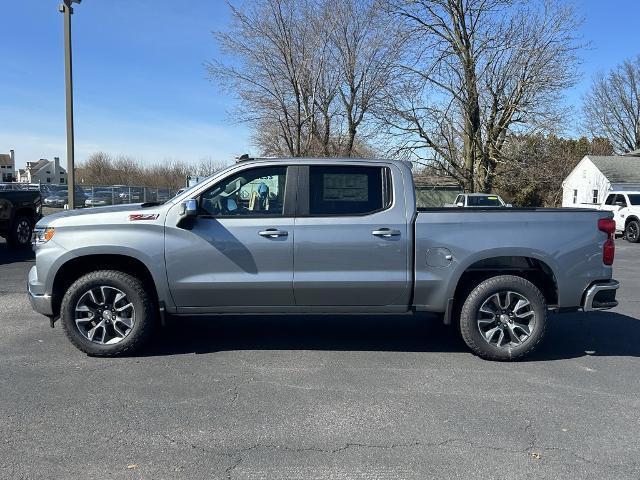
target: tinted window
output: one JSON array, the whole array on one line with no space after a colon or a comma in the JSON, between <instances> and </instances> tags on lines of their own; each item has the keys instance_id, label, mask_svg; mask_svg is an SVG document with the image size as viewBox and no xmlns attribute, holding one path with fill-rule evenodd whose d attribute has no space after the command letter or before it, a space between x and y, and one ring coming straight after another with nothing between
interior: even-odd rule
<instances>
[{"instance_id":1,"label":"tinted window","mask_svg":"<svg viewBox=\"0 0 640 480\"><path fill-rule=\"evenodd\" d=\"M310 166L310 195L309 210L311 215L361 215L381 210L390 205L391 196L390 189L390 174L386 168L374 167L340 166Z\"/></svg>"},{"instance_id":2,"label":"tinted window","mask_svg":"<svg viewBox=\"0 0 640 480\"><path fill-rule=\"evenodd\" d=\"M286 180L286 167L264 167L245 170L226 178L202 194L200 200L201 213L218 217L239 216L249 216L282 215Z\"/></svg>"},{"instance_id":3,"label":"tinted window","mask_svg":"<svg viewBox=\"0 0 640 480\"><path fill-rule=\"evenodd\" d=\"M631 205L640 205L640 194L630 194L629 196L628 194L629 201Z\"/></svg>"},{"instance_id":4,"label":"tinted window","mask_svg":"<svg viewBox=\"0 0 640 480\"><path fill-rule=\"evenodd\" d=\"M621 194L617 194L615 202L617 203L621 203L625 208L627 205L627 204L625 196Z\"/></svg>"},{"instance_id":5,"label":"tinted window","mask_svg":"<svg viewBox=\"0 0 640 480\"><path fill-rule=\"evenodd\" d=\"M607 198L605 202L606 205L613 205L614 203L615 196L614 194L610 194Z\"/></svg>"},{"instance_id":6,"label":"tinted window","mask_svg":"<svg viewBox=\"0 0 640 480\"><path fill-rule=\"evenodd\" d=\"M467 196L467 206L479 207L482 206L492 206L490 207L498 206L502 206L497 196Z\"/></svg>"}]
</instances>

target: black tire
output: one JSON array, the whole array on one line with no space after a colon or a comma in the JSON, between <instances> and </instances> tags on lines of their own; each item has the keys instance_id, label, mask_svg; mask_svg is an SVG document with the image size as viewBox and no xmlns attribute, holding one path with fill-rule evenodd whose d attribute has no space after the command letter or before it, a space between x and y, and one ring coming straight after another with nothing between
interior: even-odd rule
<instances>
[{"instance_id":1,"label":"black tire","mask_svg":"<svg viewBox=\"0 0 640 480\"><path fill-rule=\"evenodd\" d=\"M152 297L146 290L144 284L138 279L129 274L113 270L100 270L82 276L69 287L61 302L61 322L66 335L77 348L91 356L108 357L130 355L140 350L148 341L158 322L158 310ZM135 315L133 325L123 338L114 344L100 344L90 340L82 334L76 322L76 307L80 298L92 289L98 289L102 286L116 289L126 294L127 300L132 304Z\"/></svg>"},{"instance_id":2,"label":"black tire","mask_svg":"<svg viewBox=\"0 0 640 480\"><path fill-rule=\"evenodd\" d=\"M628 242L633 243L638 243L640 240L640 222L637 220L631 220L626 224L625 229L625 237Z\"/></svg>"},{"instance_id":3,"label":"black tire","mask_svg":"<svg viewBox=\"0 0 640 480\"><path fill-rule=\"evenodd\" d=\"M34 226L34 222L32 218L23 215L19 215L14 218L7 240L9 245L15 248L26 248L31 246L32 235Z\"/></svg>"},{"instance_id":4,"label":"black tire","mask_svg":"<svg viewBox=\"0 0 640 480\"><path fill-rule=\"evenodd\" d=\"M522 277L511 275L499 275L483 281L470 292L462 307L459 320L460 333L465 343L476 355L489 360L506 361L521 359L535 350L543 338L546 330L547 320L547 307L545 299L540 290L533 284ZM529 302L525 315L532 311L530 329L530 334L520 344L496 346L490 341L495 335L489 339L485 338L486 333L493 328L501 329L504 335L509 335L507 323L509 319L508 308L504 312L506 321L494 320L495 324L489 324L485 333L481 332L480 322L488 322L489 320L479 320L484 314L480 313L480 308L496 295L504 295L506 305L506 292L511 292L513 298L518 299L522 297ZM494 315L495 319L504 315ZM511 310L523 312L516 308ZM498 339L501 333L497 330ZM520 330L522 334L524 339L524 331ZM485 318L491 318L490 314Z\"/></svg>"}]
</instances>

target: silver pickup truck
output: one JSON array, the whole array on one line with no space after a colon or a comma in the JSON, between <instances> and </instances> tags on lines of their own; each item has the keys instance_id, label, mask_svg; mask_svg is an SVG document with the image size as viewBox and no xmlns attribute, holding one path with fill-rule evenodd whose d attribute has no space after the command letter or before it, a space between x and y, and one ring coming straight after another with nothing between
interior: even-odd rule
<instances>
[{"instance_id":1,"label":"silver pickup truck","mask_svg":"<svg viewBox=\"0 0 640 480\"><path fill-rule=\"evenodd\" d=\"M146 342L155 328L169 316L230 313L338 313L342 314L430 312L441 313L444 323L456 325L470 350L487 359L506 360L521 358L539 345L546 328L548 311L596 310L614 307L618 282L612 279L615 225L610 212L580 209L417 209L410 164L396 161L340 159L249 159L220 172L163 204L151 203L67 211L42 218L33 233L37 264L29 272L28 291L33 308L54 321L60 318L68 338L81 350L96 357L130 354Z\"/></svg>"}]
</instances>

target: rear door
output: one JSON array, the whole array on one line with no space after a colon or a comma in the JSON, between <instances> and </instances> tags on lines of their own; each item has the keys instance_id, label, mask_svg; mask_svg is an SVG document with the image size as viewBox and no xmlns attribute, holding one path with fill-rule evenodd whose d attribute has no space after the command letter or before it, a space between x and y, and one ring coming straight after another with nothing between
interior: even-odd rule
<instances>
[{"instance_id":1,"label":"rear door","mask_svg":"<svg viewBox=\"0 0 640 480\"><path fill-rule=\"evenodd\" d=\"M294 293L297 306L335 307L346 306L367 306L408 305L410 290L410 234L406 212L406 204L401 172L397 167L378 165L320 165L301 166L297 205L298 209L295 222L296 240L294 247Z\"/></svg>"}]
</instances>

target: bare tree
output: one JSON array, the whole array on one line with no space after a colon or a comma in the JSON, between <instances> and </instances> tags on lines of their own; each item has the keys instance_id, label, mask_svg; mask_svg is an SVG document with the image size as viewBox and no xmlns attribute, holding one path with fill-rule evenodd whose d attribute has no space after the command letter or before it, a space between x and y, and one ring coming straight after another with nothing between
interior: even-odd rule
<instances>
[{"instance_id":1,"label":"bare tree","mask_svg":"<svg viewBox=\"0 0 640 480\"><path fill-rule=\"evenodd\" d=\"M583 108L586 127L594 135L599 135L607 137L613 145L617 153L624 153L635 150L640 149L640 55L634 59L628 60L614 69L607 75L600 75L594 80L589 93L585 96Z\"/></svg>"},{"instance_id":2,"label":"bare tree","mask_svg":"<svg viewBox=\"0 0 640 480\"><path fill-rule=\"evenodd\" d=\"M575 82L578 45L575 32L578 21L571 8L550 0L523 2L512 0L388 0L390 10L407 23L413 43L412 54L403 66L404 76L389 94L386 118L392 135L400 135L399 151L433 164L462 183L468 191L490 191L493 187L499 164L506 160L502 154L507 134L552 130L560 114L558 99L564 90Z\"/></svg>"},{"instance_id":3,"label":"bare tree","mask_svg":"<svg viewBox=\"0 0 640 480\"><path fill-rule=\"evenodd\" d=\"M207 65L210 76L229 88L240 98L241 106L236 119L251 123L257 132L267 129L277 136L274 144L293 156L306 155L315 135L312 128L316 104L315 98L316 90L325 61L321 53L328 40L318 36L307 19L316 15L314 2L298 0L264 0L253 4L244 11L229 4L232 14L233 22L229 31L215 34L222 51L232 58L227 64L214 60ZM260 144L260 135L256 139Z\"/></svg>"},{"instance_id":4,"label":"bare tree","mask_svg":"<svg viewBox=\"0 0 640 480\"><path fill-rule=\"evenodd\" d=\"M215 34L221 49L228 57L226 62L215 61L208 64L209 75L231 90L241 100L237 119L253 126L253 140L263 154L300 156L315 155L353 155L369 134L363 124L380 102L384 88L393 76L395 62L400 56L402 40L397 23L389 22L377 0L259 0L242 10L230 4L233 20L229 31Z\"/></svg>"},{"instance_id":5,"label":"bare tree","mask_svg":"<svg viewBox=\"0 0 640 480\"><path fill-rule=\"evenodd\" d=\"M110 186L117 185L140 186L177 189L185 186L187 176L198 175L209 175L225 167L227 163L209 158L201 160L195 165L175 159L167 159L161 162L147 165L141 163L131 157L121 155L116 157L104 152L98 152L89 156L88 160L78 166L77 173L78 183L85 185L99 185Z\"/></svg>"}]
</instances>

